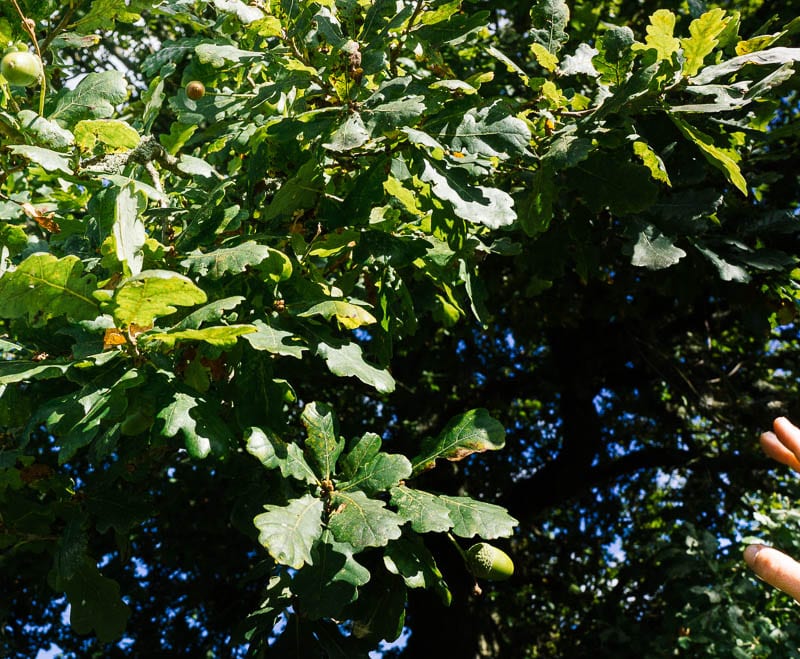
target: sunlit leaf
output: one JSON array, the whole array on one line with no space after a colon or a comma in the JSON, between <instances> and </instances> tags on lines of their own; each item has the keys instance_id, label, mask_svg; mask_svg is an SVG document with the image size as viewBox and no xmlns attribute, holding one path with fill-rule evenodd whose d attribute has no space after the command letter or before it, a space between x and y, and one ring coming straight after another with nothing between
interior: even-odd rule
<instances>
[{"instance_id":1,"label":"sunlit leaf","mask_svg":"<svg viewBox=\"0 0 800 659\"><path fill-rule=\"evenodd\" d=\"M269 268L271 272L275 271L281 278L285 278L285 271L291 272L291 265L283 254L265 245L258 244L252 240L234 247L224 248L219 248L207 253L195 252L189 254L180 264L191 273L214 280L230 275L243 273L257 266L274 266Z\"/></svg>"},{"instance_id":2,"label":"sunlit leaf","mask_svg":"<svg viewBox=\"0 0 800 659\"><path fill-rule=\"evenodd\" d=\"M491 228L498 228L513 223L516 217L513 207L513 199L505 192L499 189L470 184L461 170L442 171L426 160L421 177L423 181L430 183L433 193L441 199L449 202L458 216L470 222L486 225Z\"/></svg>"},{"instance_id":3,"label":"sunlit leaf","mask_svg":"<svg viewBox=\"0 0 800 659\"><path fill-rule=\"evenodd\" d=\"M262 19L265 15L263 11L256 6L246 3L241 0L214 0L214 5L218 10L235 15L243 24L247 25L255 21Z\"/></svg>"},{"instance_id":4,"label":"sunlit leaf","mask_svg":"<svg viewBox=\"0 0 800 659\"><path fill-rule=\"evenodd\" d=\"M147 338L148 341L157 341L166 347L170 348L174 347L176 343L186 341L197 341L225 349L229 349L236 345L239 337L255 332L256 328L251 325L231 325L229 326L212 326L199 329L191 329L150 334Z\"/></svg>"},{"instance_id":5,"label":"sunlit leaf","mask_svg":"<svg viewBox=\"0 0 800 659\"><path fill-rule=\"evenodd\" d=\"M112 299L107 305L118 327L126 327L133 323L140 325L152 325L156 318L174 313L178 306L192 306L206 302L206 294L189 279L175 272L160 270L147 270L127 279L115 290Z\"/></svg>"},{"instance_id":6,"label":"sunlit leaf","mask_svg":"<svg viewBox=\"0 0 800 659\"><path fill-rule=\"evenodd\" d=\"M180 433L184 440L188 454L197 459L206 458L213 452L219 455L224 455L233 439L229 428L219 416L217 409L202 398L176 391L171 401L156 416L162 423L160 434L165 437L171 437Z\"/></svg>"},{"instance_id":7,"label":"sunlit leaf","mask_svg":"<svg viewBox=\"0 0 800 659\"><path fill-rule=\"evenodd\" d=\"M141 15L130 8L127 3L120 2L117 0L96 0L92 3L90 8L82 18L74 24L74 28L80 33L90 33L99 29L113 29L114 23L117 20L128 23L132 23L140 19Z\"/></svg>"},{"instance_id":8,"label":"sunlit leaf","mask_svg":"<svg viewBox=\"0 0 800 659\"><path fill-rule=\"evenodd\" d=\"M731 17L725 17L725 10L716 8L705 13L698 18L692 21L689 27L690 37L681 39L681 45L683 49L685 60L683 67L683 74L689 77L694 76L701 68L706 56L710 54L718 43L718 37L725 29Z\"/></svg>"},{"instance_id":9,"label":"sunlit leaf","mask_svg":"<svg viewBox=\"0 0 800 659\"><path fill-rule=\"evenodd\" d=\"M306 429L307 435L305 442L306 451L312 464L316 467L317 472L322 479L329 479L336 471L336 462L344 447L344 440L338 436L338 422L331 407L323 403L311 402L305 406L301 415L301 420Z\"/></svg>"},{"instance_id":10,"label":"sunlit leaf","mask_svg":"<svg viewBox=\"0 0 800 659\"><path fill-rule=\"evenodd\" d=\"M454 523L450 516L450 511L447 505L436 495L417 489L404 486L399 486L391 489L391 504L397 508L398 513L405 521L409 521L413 530L419 533L438 532L445 532L452 528Z\"/></svg>"},{"instance_id":11,"label":"sunlit leaf","mask_svg":"<svg viewBox=\"0 0 800 659\"><path fill-rule=\"evenodd\" d=\"M545 47L551 53L557 53L568 38L566 31L570 15L569 8L565 0L536 0L530 10L532 26L531 34L534 40Z\"/></svg>"},{"instance_id":12,"label":"sunlit leaf","mask_svg":"<svg viewBox=\"0 0 800 659\"><path fill-rule=\"evenodd\" d=\"M317 484L319 479L306 461L302 450L297 444L284 442L275 434L260 428L249 428L245 434L246 450L260 461L266 468L271 469L279 468L284 477L290 477L302 482Z\"/></svg>"},{"instance_id":13,"label":"sunlit leaf","mask_svg":"<svg viewBox=\"0 0 800 659\"><path fill-rule=\"evenodd\" d=\"M99 119L111 117L114 112L114 107L128 98L128 85L122 73L115 71L106 71L99 73L89 73L73 88L60 97L53 111L48 118L52 120L57 120L63 127L74 127L81 119Z\"/></svg>"},{"instance_id":14,"label":"sunlit leaf","mask_svg":"<svg viewBox=\"0 0 800 659\"><path fill-rule=\"evenodd\" d=\"M456 536L467 537L479 536L485 539L491 539L501 537L507 537L513 534L513 529L520 523L515 518L511 517L503 507L467 497L441 496L440 501L447 508L453 524L452 531Z\"/></svg>"},{"instance_id":15,"label":"sunlit leaf","mask_svg":"<svg viewBox=\"0 0 800 659\"><path fill-rule=\"evenodd\" d=\"M243 50L231 45L208 43L202 43L196 46L195 51L200 62L210 64L212 67L219 68L229 64L238 64L240 61L263 58L263 54L259 52Z\"/></svg>"},{"instance_id":16,"label":"sunlit leaf","mask_svg":"<svg viewBox=\"0 0 800 659\"><path fill-rule=\"evenodd\" d=\"M194 176L199 176L207 178L221 177L212 166L202 159L191 156L185 154L181 154L177 167L182 172Z\"/></svg>"},{"instance_id":17,"label":"sunlit leaf","mask_svg":"<svg viewBox=\"0 0 800 659\"><path fill-rule=\"evenodd\" d=\"M414 474L418 474L434 466L436 460L442 458L452 461L459 461L473 454L490 450L500 450L505 444L505 430L501 424L490 416L487 410L480 408L465 413L453 419L436 438L428 438L422 442L420 453L412 461Z\"/></svg>"},{"instance_id":18,"label":"sunlit leaf","mask_svg":"<svg viewBox=\"0 0 800 659\"><path fill-rule=\"evenodd\" d=\"M258 515L252 520L259 531L259 540L276 562L299 570L305 564L313 564L312 549L322 535L323 530L322 515L324 502L310 494L306 494L285 506L265 505L266 512Z\"/></svg>"},{"instance_id":19,"label":"sunlit leaf","mask_svg":"<svg viewBox=\"0 0 800 659\"><path fill-rule=\"evenodd\" d=\"M185 317L176 325L172 329L180 331L187 329L198 329L204 324L209 324L216 323L224 317L229 312L237 308L246 299L242 296L232 296L226 298L215 300L201 307Z\"/></svg>"},{"instance_id":20,"label":"sunlit leaf","mask_svg":"<svg viewBox=\"0 0 800 659\"><path fill-rule=\"evenodd\" d=\"M51 254L38 253L30 256L21 263L17 269L0 277L0 317L11 318L25 317L34 326L44 324L48 319L59 316L67 316L75 320L94 318L98 315L98 304L92 297L96 287L95 276L83 272L83 263L75 256L67 256L61 259Z\"/></svg>"},{"instance_id":21,"label":"sunlit leaf","mask_svg":"<svg viewBox=\"0 0 800 659\"><path fill-rule=\"evenodd\" d=\"M270 325L260 320L255 320L253 324L257 331L248 334L243 338L256 350L265 350L272 353L285 356L291 356L301 360L304 351L310 348L297 336L289 332Z\"/></svg>"},{"instance_id":22,"label":"sunlit leaf","mask_svg":"<svg viewBox=\"0 0 800 659\"><path fill-rule=\"evenodd\" d=\"M633 255L631 261L633 265L654 270L664 269L674 265L686 256L686 252L682 249L675 246L671 239L661 234L653 226L648 226L645 230L641 231L633 248Z\"/></svg>"},{"instance_id":23,"label":"sunlit leaf","mask_svg":"<svg viewBox=\"0 0 800 659\"><path fill-rule=\"evenodd\" d=\"M316 353L323 358L330 371L336 375L344 377L353 376L383 393L391 393L395 387L395 380L386 369L379 369L364 360L361 346L356 343L350 342L335 346L321 341L316 347Z\"/></svg>"},{"instance_id":24,"label":"sunlit leaf","mask_svg":"<svg viewBox=\"0 0 800 659\"><path fill-rule=\"evenodd\" d=\"M721 171L726 177L743 195L747 196L748 192L746 182L736 161L733 153L714 144L710 136L695 128L679 117L672 115L672 120L683 134L699 148L706 159L715 167Z\"/></svg>"},{"instance_id":25,"label":"sunlit leaf","mask_svg":"<svg viewBox=\"0 0 800 659\"><path fill-rule=\"evenodd\" d=\"M127 150L135 148L139 143L141 139L137 131L126 122L121 120L105 119L79 121L74 127L75 142L81 148L87 151L92 151L97 143L104 145L111 151Z\"/></svg>"},{"instance_id":26,"label":"sunlit leaf","mask_svg":"<svg viewBox=\"0 0 800 659\"><path fill-rule=\"evenodd\" d=\"M715 266L719 273L721 279L725 281L734 281L744 283L750 281L750 276L746 269L740 265L731 263L719 255L717 252L706 246L696 245L697 249Z\"/></svg>"},{"instance_id":27,"label":"sunlit leaf","mask_svg":"<svg viewBox=\"0 0 800 659\"><path fill-rule=\"evenodd\" d=\"M344 482L339 485L339 490L351 490L357 488L363 491L369 495L373 495L388 490L410 476L412 472L411 462L404 456L399 454L379 453L367 462L359 466L355 472Z\"/></svg>"},{"instance_id":28,"label":"sunlit leaf","mask_svg":"<svg viewBox=\"0 0 800 659\"><path fill-rule=\"evenodd\" d=\"M331 501L332 511L328 525L337 541L350 544L357 550L386 545L390 540L400 537L400 527L403 523L403 519L393 512L387 509L383 501L369 498L364 492L355 490L348 492L335 492Z\"/></svg>"},{"instance_id":29,"label":"sunlit leaf","mask_svg":"<svg viewBox=\"0 0 800 659\"><path fill-rule=\"evenodd\" d=\"M534 43L531 47L532 52L540 66L541 66L546 70L551 72L555 71L558 66L558 58L549 51L546 47L539 43Z\"/></svg>"},{"instance_id":30,"label":"sunlit leaf","mask_svg":"<svg viewBox=\"0 0 800 659\"><path fill-rule=\"evenodd\" d=\"M44 170L52 172L60 172L66 174L72 174L73 170L68 159L58 152L36 146L20 145L11 145L7 147L11 152L19 155L41 166Z\"/></svg>"},{"instance_id":31,"label":"sunlit leaf","mask_svg":"<svg viewBox=\"0 0 800 659\"><path fill-rule=\"evenodd\" d=\"M673 53L677 52L681 44L679 39L673 36L677 18L674 13L667 9L657 9L650 17L650 23L646 29L647 35L645 39L645 48L651 48L656 50L658 59L671 59ZM637 49L636 44L633 49Z\"/></svg>"},{"instance_id":32,"label":"sunlit leaf","mask_svg":"<svg viewBox=\"0 0 800 659\"><path fill-rule=\"evenodd\" d=\"M706 66L693 77L690 82L696 85L708 84L721 77L729 75L738 71L745 66L750 65L765 66L800 61L800 48L777 47L766 50L750 53L729 59L714 65Z\"/></svg>"},{"instance_id":33,"label":"sunlit leaf","mask_svg":"<svg viewBox=\"0 0 800 659\"><path fill-rule=\"evenodd\" d=\"M633 143L634 153L640 158L645 166L649 169L653 179L657 180L671 186L671 183L663 161L647 143L642 141L637 141Z\"/></svg>"},{"instance_id":34,"label":"sunlit leaf","mask_svg":"<svg viewBox=\"0 0 800 659\"><path fill-rule=\"evenodd\" d=\"M40 362L25 360L13 359L15 360L4 360L0 361L0 385L11 384L19 382L62 377L69 369L73 365L73 361L65 362Z\"/></svg>"},{"instance_id":35,"label":"sunlit leaf","mask_svg":"<svg viewBox=\"0 0 800 659\"><path fill-rule=\"evenodd\" d=\"M112 227L112 235L117 259L127 267L128 272L132 275L137 275L141 272L144 256L143 250L147 237L145 227L140 215L146 205L143 195L135 192L132 186L127 185L119 189L115 200L114 213L114 223Z\"/></svg>"},{"instance_id":36,"label":"sunlit leaf","mask_svg":"<svg viewBox=\"0 0 800 659\"><path fill-rule=\"evenodd\" d=\"M527 153L531 138L530 130L522 120L510 115L502 103L496 103L490 106L468 111L463 117L451 137L451 145L454 150L491 157L507 158L513 155L521 155Z\"/></svg>"},{"instance_id":37,"label":"sunlit leaf","mask_svg":"<svg viewBox=\"0 0 800 659\"><path fill-rule=\"evenodd\" d=\"M36 143L42 146L55 150L60 151L74 144L75 138L72 132L64 129L57 122L49 120L39 115L31 110L21 110L18 114L19 121L25 128L29 132L36 137Z\"/></svg>"},{"instance_id":38,"label":"sunlit leaf","mask_svg":"<svg viewBox=\"0 0 800 659\"><path fill-rule=\"evenodd\" d=\"M347 329L352 329L377 322L374 316L363 307L343 300L328 300L314 305L309 309L297 315L300 317L308 317L316 315L320 315L327 319L335 317L338 323L343 327Z\"/></svg>"}]
</instances>

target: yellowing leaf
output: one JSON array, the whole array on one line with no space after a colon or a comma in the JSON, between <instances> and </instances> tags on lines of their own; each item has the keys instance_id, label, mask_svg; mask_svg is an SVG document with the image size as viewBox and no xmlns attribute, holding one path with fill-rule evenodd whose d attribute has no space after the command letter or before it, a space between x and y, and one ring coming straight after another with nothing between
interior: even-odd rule
<instances>
[{"instance_id":1,"label":"yellowing leaf","mask_svg":"<svg viewBox=\"0 0 800 659\"><path fill-rule=\"evenodd\" d=\"M363 307L341 300L329 300L316 304L309 309L299 314L300 317L307 317L319 314L328 319L335 316L340 325L347 329L352 329L377 322L376 318L368 311Z\"/></svg>"},{"instance_id":2,"label":"yellowing leaf","mask_svg":"<svg viewBox=\"0 0 800 659\"><path fill-rule=\"evenodd\" d=\"M421 214L417 201L416 195L402 184L399 180L391 176L383 183L383 187L386 192L400 202L403 207L410 213L416 216Z\"/></svg>"},{"instance_id":3,"label":"yellowing leaf","mask_svg":"<svg viewBox=\"0 0 800 659\"><path fill-rule=\"evenodd\" d=\"M180 331L166 332L148 335L149 340L158 341L171 348L179 341L201 341L220 348L229 349L235 345L239 336L256 332L257 328L251 325L231 325L229 326L213 326L200 329L188 329Z\"/></svg>"},{"instance_id":4,"label":"yellowing leaf","mask_svg":"<svg viewBox=\"0 0 800 659\"><path fill-rule=\"evenodd\" d=\"M102 306L109 307L117 326L124 328L134 324L142 326L152 325L155 318L168 315L177 311L176 306L191 306L206 302L206 294L189 279L177 273L163 270L147 270L127 279L115 290L112 298Z\"/></svg>"},{"instance_id":5,"label":"yellowing leaf","mask_svg":"<svg viewBox=\"0 0 800 659\"><path fill-rule=\"evenodd\" d=\"M250 24L250 29L255 31L259 36L266 37L277 37L282 35L282 26L280 20L274 16L268 15Z\"/></svg>"},{"instance_id":6,"label":"yellowing leaf","mask_svg":"<svg viewBox=\"0 0 800 659\"><path fill-rule=\"evenodd\" d=\"M671 182L662 159L658 156L648 144L642 141L636 141L633 145L634 153L641 159L643 163L649 170L653 178L666 184L671 186Z\"/></svg>"},{"instance_id":7,"label":"yellowing leaf","mask_svg":"<svg viewBox=\"0 0 800 659\"><path fill-rule=\"evenodd\" d=\"M558 57L550 52L542 45L538 43L531 44L531 51L535 57L540 66L552 73L558 66Z\"/></svg>"},{"instance_id":8,"label":"yellowing leaf","mask_svg":"<svg viewBox=\"0 0 800 659\"><path fill-rule=\"evenodd\" d=\"M471 410L451 420L438 437L423 440L420 454L412 460L413 473L415 475L434 467L436 460L442 458L452 461L459 461L475 453L501 449L505 444L505 429L498 421L491 417L486 409L481 408Z\"/></svg>"},{"instance_id":9,"label":"yellowing leaf","mask_svg":"<svg viewBox=\"0 0 800 659\"><path fill-rule=\"evenodd\" d=\"M106 147L105 151L121 151L133 149L138 145L141 139L137 131L124 121L112 119L99 119L95 120L84 120L77 123L74 130L75 142L81 148L87 151L92 151L98 142Z\"/></svg>"},{"instance_id":10,"label":"yellowing leaf","mask_svg":"<svg viewBox=\"0 0 800 659\"><path fill-rule=\"evenodd\" d=\"M659 9L650 16L650 24L646 29L647 35L645 39L645 46L636 43L632 46L633 50L655 49L659 60L670 59L673 53L677 52L680 46L680 41L673 36L676 22L676 16L671 11L664 9Z\"/></svg>"},{"instance_id":11,"label":"yellowing leaf","mask_svg":"<svg viewBox=\"0 0 800 659\"><path fill-rule=\"evenodd\" d=\"M738 154L716 146L710 137L672 114L672 119L683 135L696 144L708 161L723 172L728 180L747 197L747 184L735 159Z\"/></svg>"},{"instance_id":12,"label":"yellowing leaf","mask_svg":"<svg viewBox=\"0 0 800 659\"><path fill-rule=\"evenodd\" d=\"M728 24L730 17L726 17L724 10L717 8L705 13L690 24L689 30L691 37L679 40L684 51L685 62L683 68L683 74L688 77L694 76L702 66L705 57L711 53L718 44L718 38Z\"/></svg>"},{"instance_id":13,"label":"yellowing leaf","mask_svg":"<svg viewBox=\"0 0 800 659\"><path fill-rule=\"evenodd\" d=\"M762 35L738 42L735 48L736 54L740 56L763 50L771 46L781 37L786 33L783 32L770 35Z\"/></svg>"},{"instance_id":14,"label":"yellowing leaf","mask_svg":"<svg viewBox=\"0 0 800 659\"><path fill-rule=\"evenodd\" d=\"M41 227L51 233L60 233L61 229L58 223L53 220L55 213L51 211L45 206L35 207L28 202L24 202L20 205L24 213Z\"/></svg>"},{"instance_id":15,"label":"yellowing leaf","mask_svg":"<svg viewBox=\"0 0 800 659\"><path fill-rule=\"evenodd\" d=\"M70 255L60 259L50 253L35 253L26 258L15 270L7 272L0 278L0 317L7 318L27 317L29 323L34 326L44 325L51 317L66 316L75 320L84 320L96 317L98 310L97 303L92 297L96 287L95 276L84 272L84 265L77 256Z\"/></svg>"},{"instance_id":16,"label":"yellowing leaf","mask_svg":"<svg viewBox=\"0 0 800 659\"><path fill-rule=\"evenodd\" d=\"M551 107L556 108L564 107L568 102L568 100L561 90L551 81L547 80L541 87L541 94L549 103Z\"/></svg>"},{"instance_id":17,"label":"yellowing leaf","mask_svg":"<svg viewBox=\"0 0 800 659\"><path fill-rule=\"evenodd\" d=\"M123 331L117 328L107 328L104 333L103 344L103 349L105 350L117 346L124 345L127 341L125 334Z\"/></svg>"},{"instance_id":18,"label":"yellowing leaf","mask_svg":"<svg viewBox=\"0 0 800 659\"><path fill-rule=\"evenodd\" d=\"M153 326L140 326L134 323L125 330L117 328L107 328L104 333L103 344L103 349L106 350L118 346L126 344L130 340L134 343L138 335L151 329Z\"/></svg>"}]
</instances>

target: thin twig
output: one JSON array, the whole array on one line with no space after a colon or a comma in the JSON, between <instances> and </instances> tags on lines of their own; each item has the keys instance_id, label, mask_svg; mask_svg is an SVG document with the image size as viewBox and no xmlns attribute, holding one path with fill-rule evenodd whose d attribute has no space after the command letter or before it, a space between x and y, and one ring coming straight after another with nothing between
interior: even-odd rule
<instances>
[{"instance_id":1,"label":"thin twig","mask_svg":"<svg viewBox=\"0 0 800 659\"><path fill-rule=\"evenodd\" d=\"M417 0L416 4L402 35L398 40L397 47L391 49L389 63L389 68L393 75L396 75L396 61L400 53L401 46L405 41L414 25L415 22L422 10L426 0Z\"/></svg>"},{"instance_id":2,"label":"thin twig","mask_svg":"<svg viewBox=\"0 0 800 659\"><path fill-rule=\"evenodd\" d=\"M75 13L77 7L71 4L66 11L59 22L47 35L41 44L41 49L46 51L57 35L65 29Z\"/></svg>"}]
</instances>

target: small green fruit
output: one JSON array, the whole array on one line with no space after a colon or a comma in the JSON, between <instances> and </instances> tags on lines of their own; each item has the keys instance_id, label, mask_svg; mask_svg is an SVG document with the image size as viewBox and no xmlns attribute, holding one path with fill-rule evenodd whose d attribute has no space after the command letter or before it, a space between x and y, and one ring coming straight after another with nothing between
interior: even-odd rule
<instances>
[{"instance_id":1,"label":"small green fruit","mask_svg":"<svg viewBox=\"0 0 800 659\"><path fill-rule=\"evenodd\" d=\"M38 56L28 51L11 51L6 54L0 63L0 72L11 85L26 86L30 86L37 82L43 75L42 63Z\"/></svg>"},{"instance_id":2,"label":"small green fruit","mask_svg":"<svg viewBox=\"0 0 800 659\"><path fill-rule=\"evenodd\" d=\"M187 97L193 100L197 100L203 97L205 93L205 87L203 83L197 80L193 80L186 85L186 93Z\"/></svg>"},{"instance_id":3,"label":"small green fruit","mask_svg":"<svg viewBox=\"0 0 800 659\"><path fill-rule=\"evenodd\" d=\"M483 542L472 546L466 551L468 569L475 577L492 581L499 581L508 579L513 575L514 569L513 561L506 553L490 544Z\"/></svg>"}]
</instances>

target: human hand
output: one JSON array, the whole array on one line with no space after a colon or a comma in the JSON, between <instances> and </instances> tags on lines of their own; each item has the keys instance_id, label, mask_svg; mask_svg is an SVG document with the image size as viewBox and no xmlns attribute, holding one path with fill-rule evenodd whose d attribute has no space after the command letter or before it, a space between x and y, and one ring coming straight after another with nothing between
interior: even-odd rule
<instances>
[{"instance_id":1,"label":"human hand","mask_svg":"<svg viewBox=\"0 0 800 659\"><path fill-rule=\"evenodd\" d=\"M760 544L753 544L745 549L744 556L746 563L757 575L768 583L788 594L800 603L800 563L776 549ZM762 433L760 440L762 448L768 456L800 473L800 429L784 417L778 417L773 423L773 431Z\"/></svg>"}]
</instances>

